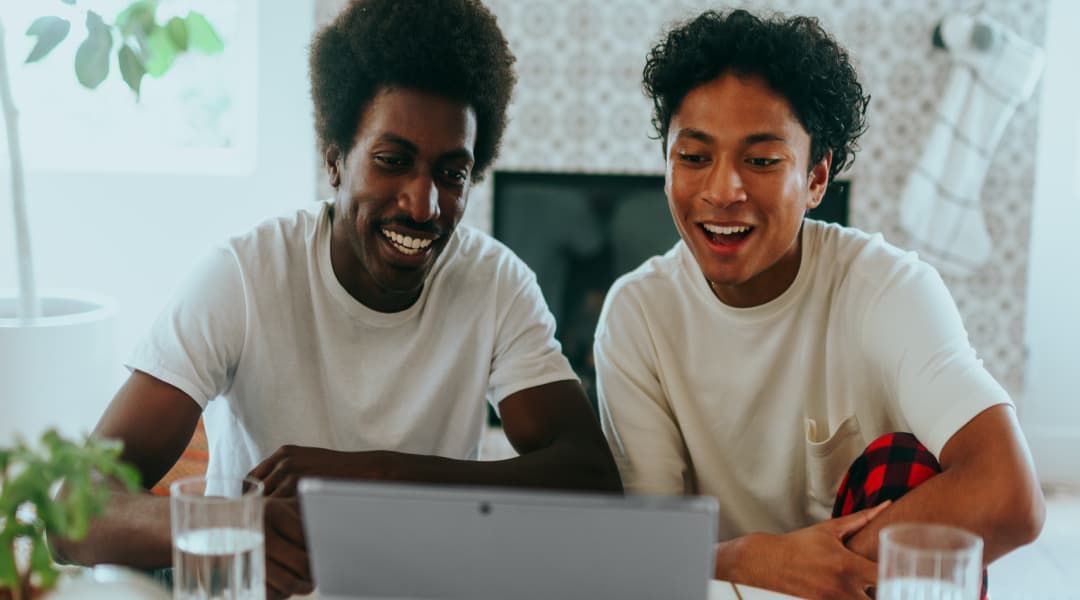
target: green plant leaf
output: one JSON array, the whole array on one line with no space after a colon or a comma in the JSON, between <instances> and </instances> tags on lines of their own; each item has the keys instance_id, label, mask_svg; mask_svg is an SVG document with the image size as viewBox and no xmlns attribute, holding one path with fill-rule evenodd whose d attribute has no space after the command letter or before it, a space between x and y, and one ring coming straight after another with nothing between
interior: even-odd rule
<instances>
[{"instance_id":1,"label":"green plant leaf","mask_svg":"<svg viewBox=\"0 0 1080 600\"><path fill-rule=\"evenodd\" d=\"M18 573L13 548L14 535L13 535L5 529L0 535L0 587L13 587L19 584L19 580Z\"/></svg>"},{"instance_id":2,"label":"green plant leaf","mask_svg":"<svg viewBox=\"0 0 1080 600\"><path fill-rule=\"evenodd\" d=\"M190 47L198 49L208 54L213 54L220 53L224 48L224 44L212 26L203 15L194 11L190 11L187 16L186 19L189 42Z\"/></svg>"},{"instance_id":3,"label":"green plant leaf","mask_svg":"<svg viewBox=\"0 0 1080 600\"><path fill-rule=\"evenodd\" d=\"M136 95L136 99L139 99L140 91L141 81L146 72L145 68L135 52L129 45L125 44L121 48L118 54L118 61L121 74L125 82Z\"/></svg>"},{"instance_id":4,"label":"green plant leaf","mask_svg":"<svg viewBox=\"0 0 1080 600\"><path fill-rule=\"evenodd\" d=\"M32 542L30 570L40 579L36 582L39 587L46 589L50 588L55 584L58 574L53 565L51 554L45 541L43 536L40 532L31 538Z\"/></svg>"},{"instance_id":5,"label":"green plant leaf","mask_svg":"<svg viewBox=\"0 0 1080 600\"><path fill-rule=\"evenodd\" d=\"M80 45L76 53L75 62L75 67L77 78L82 85L90 89L95 89L108 76L110 57L113 43L111 31L103 22L100 16L92 10L87 12L87 24L88 32L87 37Z\"/></svg>"},{"instance_id":6,"label":"green plant leaf","mask_svg":"<svg viewBox=\"0 0 1080 600\"><path fill-rule=\"evenodd\" d=\"M71 27L70 22L65 19L54 16L42 16L35 20L27 30L26 35L31 36L37 36L37 42L26 59L26 63L36 62L46 56L67 37Z\"/></svg>"},{"instance_id":7,"label":"green plant leaf","mask_svg":"<svg viewBox=\"0 0 1080 600\"><path fill-rule=\"evenodd\" d=\"M139 471L131 465L124 463L119 463L114 470L115 474L124 484L128 491L133 492L140 490L141 484L141 475Z\"/></svg>"},{"instance_id":8,"label":"green plant leaf","mask_svg":"<svg viewBox=\"0 0 1080 600\"><path fill-rule=\"evenodd\" d=\"M61 0L64 4L71 5L75 5L75 0Z\"/></svg>"},{"instance_id":9,"label":"green plant leaf","mask_svg":"<svg viewBox=\"0 0 1080 600\"><path fill-rule=\"evenodd\" d=\"M154 77L160 77L171 67L178 53L177 49L166 29L158 26L154 28L146 39L145 63L146 73Z\"/></svg>"},{"instance_id":10,"label":"green plant leaf","mask_svg":"<svg viewBox=\"0 0 1080 600\"><path fill-rule=\"evenodd\" d=\"M30 553L29 576L34 585L49 588L56 582L57 574L45 541L46 534L79 540L85 537L90 519L104 511L110 490L103 480L113 474L126 482L133 477L137 480L137 470L119 461L123 445L116 441L83 438L74 442L51 430L43 434L38 445L30 448L20 438L13 447L0 449L0 457L7 465L0 488L0 589L18 584L28 574L18 574L13 555L13 542L20 538L28 540ZM64 490L54 498L51 492L59 481L65 482Z\"/></svg>"},{"instance_id":11,"label":"green plant leaf","mask_svg":"<svg viewBox=\"0 0 1080 600\"><path fill-rule=\"evenodd\" d=\"M115 24L120 29L122 36L136 35L140 39L144 39L150 34L156 23L155 13L157 3L151 0L139 0L131 4L117 15Z\"/></svg>"},{"instance_id":12,"label":"green plant leaf","mask_svg":"<svg viewBox=\"0 0 1080 600\"><path fill-rule=\"evenodd\" d=\"M177 49L182 52L188 50L188 28L187 21L179 17L172 17L165 26L173 42Z\"/></svg>"},{"instance_id":13,"label":"green plant leaf","mask_svg":"<svg viewBox=\"0 0 1080 600\"><path fill-rule=\"evenodd\" d=\"M47 531L61 532L66 530L67 514L63 502L57 501L51 502L46 506L39 507L39 518Z\"/></svg>"}]
</instances>

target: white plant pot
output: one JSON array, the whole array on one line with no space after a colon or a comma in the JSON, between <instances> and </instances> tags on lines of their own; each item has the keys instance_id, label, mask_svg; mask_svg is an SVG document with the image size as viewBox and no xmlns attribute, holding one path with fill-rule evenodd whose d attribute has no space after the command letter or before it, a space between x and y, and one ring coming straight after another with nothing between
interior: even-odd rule
<instances>
[{"instance_id":1,"label":"white plant pot","mask_svg":"<svg viewBox=\"0 0 1080 600\"><path fill-rule=\"evenodd\" d=\"M62 574L57 587L42 595L41 600L171 600L172 595L163 587L144 575L132 569L113 565L99 565L92 568L77 570L71 573Z\"/></svg>"},{"instance_id":2,"label":"white plant pot","mask_svg":"<svg viewBox=\"0 0 1080 600\"><path fill-rule=\"evenodd\" d=\"M90 433L115 391L117 383L117 368L114 355L113 326L115 311L112 301L103 296L79 290L46 290L41 293L43 317L27 321L15 318L16 294L10 291L0 291L0 446L9 446L17 433L33 443L46 428L53 427L70 436Z\"/></svg>"}]
</instances>

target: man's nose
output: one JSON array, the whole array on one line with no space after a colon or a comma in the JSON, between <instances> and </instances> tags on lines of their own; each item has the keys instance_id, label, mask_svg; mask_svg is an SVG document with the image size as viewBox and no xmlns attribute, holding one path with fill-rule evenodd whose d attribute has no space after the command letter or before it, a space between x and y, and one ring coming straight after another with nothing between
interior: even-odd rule
<instances>
[{"instance_id":1,"label":"man's nose","mask_svg":"<svg viewBox=\"0 0 1080 600\"><path fill-rule=\"evenodd\" d=\"M411 180L399 193L398 204L400 208L406 211L413 220L420 223L432 221L440 215L439 198L438 189L432 177L419 175Z\"/></svg>"},{"instance_id":2,"label":"man's nose","mask_svg":"<svg viewBox=\"0 0 1080 600\"><path fill-rule=\"evenodd\" d=\"M742 176L734 164L727 160L721 160L714 163L706 177L705 183L702 193L703 199L710 204L723 208L735 203L745 201L747 197Z\"/></svg>"}]
</instances>

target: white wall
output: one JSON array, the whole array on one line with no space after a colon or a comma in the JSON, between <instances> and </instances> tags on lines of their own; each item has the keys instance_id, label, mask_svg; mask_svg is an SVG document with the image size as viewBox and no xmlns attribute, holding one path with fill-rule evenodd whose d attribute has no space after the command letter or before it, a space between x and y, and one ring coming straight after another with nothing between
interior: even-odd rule
<instances>
[{"instance_id":1,"label":"white wall","mask_svg":"<svg viewBox=\"0 0 1080 600\"><path fill-rule=\"evenodd\" d=\"M1025 396L1020 408L1021 421L1030 442L1043 481L1080 483L1080 257L1076 234L1080 231L1080 110L1080 81L1076 80L1076 57L1080 56L1080 4L1072 0L1050 0L1047 37L1048 60L1043 89L1031 239L1027 339L1029 366Z\"/></svg>"},{"instance_id":2,"label":"white wall","mask_svg":"<svg viewBox=\"0 0 1080 600\"><path fill-rule=\"evenodd\" d=\"M117 384L126 375L119 363L146 328L198 256L230 234L244 230L265 217L313 200L315 187L314 136L307 80L307 49L314 24L314 10L311 0L259 3L257 22L257 157L254 173L240 176L221 175L28 172L27 189L39 287L80 288L104 293L116 301L119 311L115 330ZM0 167L0 288L16 286L14 263L7 164Z\"/></svg>"}]
</instances>

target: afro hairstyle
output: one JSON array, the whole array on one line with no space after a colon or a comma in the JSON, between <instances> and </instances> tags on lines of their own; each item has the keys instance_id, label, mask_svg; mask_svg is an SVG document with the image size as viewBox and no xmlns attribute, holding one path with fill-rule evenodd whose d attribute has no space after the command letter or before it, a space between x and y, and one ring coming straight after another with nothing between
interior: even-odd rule
<instances>
[{"instance_id":1,"label":"afro hairstyle","mask_svg":"<svg viewBox=\"0 0 1080 600\"><path fill-rule=\"evenodd\" d=\"M336 145L344 155L352 149L360 117L372 99L382 90L395 87L416 89L466 102L475 111L477 123L472 180L479 180L496 157L506 124L506 111L516 79L513 56L493 14L477 0L352 0L335 19L316 33L310 50L309 65L317 135L322 153Z\"/></svg>"}]
</instances>

